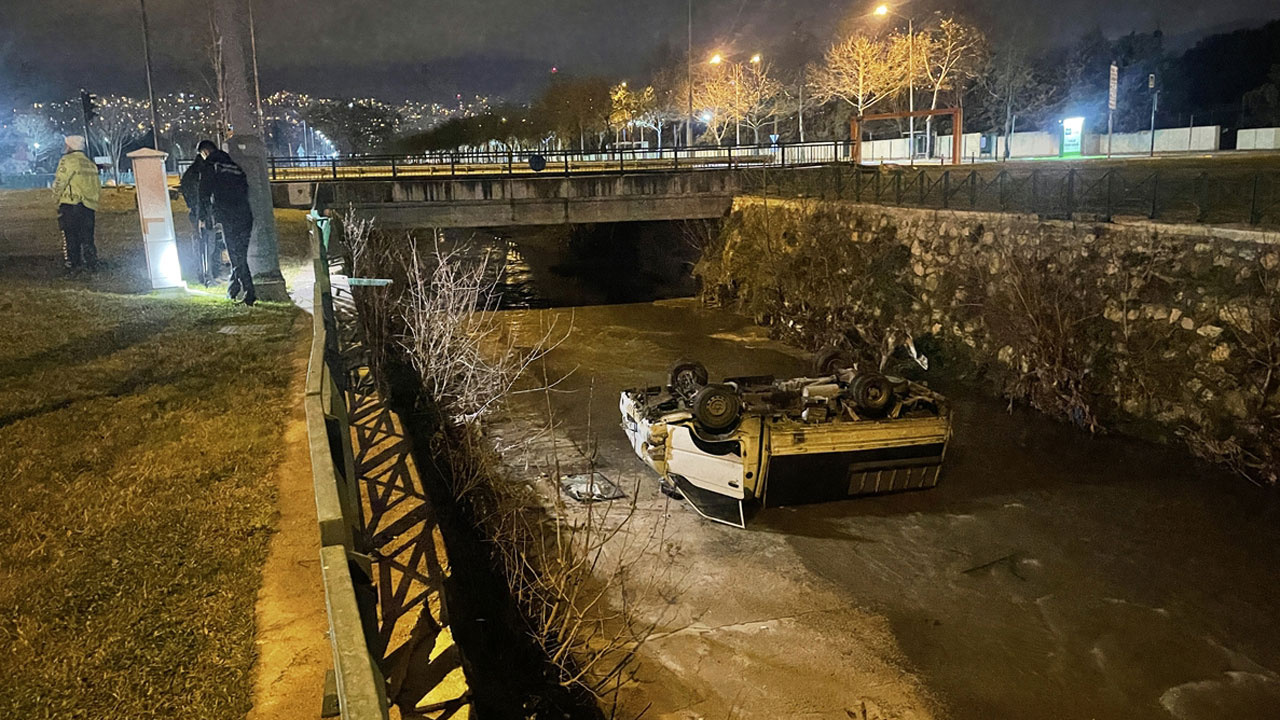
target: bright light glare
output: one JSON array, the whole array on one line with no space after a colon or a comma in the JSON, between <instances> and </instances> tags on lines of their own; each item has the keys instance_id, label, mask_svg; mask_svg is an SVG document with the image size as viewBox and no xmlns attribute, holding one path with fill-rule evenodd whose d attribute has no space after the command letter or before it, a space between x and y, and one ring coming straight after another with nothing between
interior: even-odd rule
<instances>
[{"instance_id":1,"label":"bright light glare","mask_svg":"<svg viewBox=\"0 0 1280 720\"><path fill-rule=\"evenodd\" d=\"M889 11L889 7L885 4L881 4L874 9L874 14L880 16L884 16L888 15Z\"/></svg>"},{"instance_id":2,"label":"bright light glare","mask_svg":"<svg viewBox=\"0 0 1280 720\"><path fill-rule=\"evenodd\" d=\"M761 55L758 53L753 55L750 59L751 63L757 64L761 62Z\"/></svg>"},{"instance_id":3,"label":"bright light glare","mask_svg":"<svg viewBox=\"0 0 1280 720\"><path fill-rule=\"evenodd\" d=\"M711 58L709 62L713 65L718 65L723 61L722 54L716 53Z\"/></svg>"},{"instance_id":4,"label":"bright light glare","mask_svg":"<svg viewBox=\"0 0 1280 720\"><path fill-rule=\"evenodd\" d=\"M700 119L705 122L709 122L713 119L714 115L709 111L705 111L700 115Z\"/></svg>"}]
</instances>

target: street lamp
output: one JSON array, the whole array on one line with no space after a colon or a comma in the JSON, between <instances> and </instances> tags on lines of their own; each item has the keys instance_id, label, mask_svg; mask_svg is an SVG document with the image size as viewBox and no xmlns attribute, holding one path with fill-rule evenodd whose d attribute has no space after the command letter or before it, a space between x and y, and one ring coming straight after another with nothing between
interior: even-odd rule
<instances>
[{"instance_id":1,"label":"street lamp","mask_svg":"<svg viewBox=\"0 0 1280 720\"><path fill-rule=\"evenodd\" d=\"M873 14L880 17L894 16L906 20L908 24L908 37L909 43L908 48L909 104L909 110L912 114L908 116L909 124L909 154L911 159L915 158L914 128L914 41L913 18L892 11L887 4L881 4L874 9Z\"/></svg>"},{"instance_id":2,"label":"street lamp","mask_svg":"<svg viewBox=\"0 0 1280 720\"><path fill-rule=\"evenodd\" d=\"M718 65L723 62L723 58L720 53L716 53L709 59L709 64L714 65Z\"/></svg>"}]
</instances>

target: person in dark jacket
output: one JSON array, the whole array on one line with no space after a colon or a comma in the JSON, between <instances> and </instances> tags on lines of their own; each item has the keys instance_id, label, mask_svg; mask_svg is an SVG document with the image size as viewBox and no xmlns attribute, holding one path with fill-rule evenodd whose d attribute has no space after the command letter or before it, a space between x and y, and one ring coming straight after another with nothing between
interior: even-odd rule
<instances>
[{"instance_id":1,"label":"person in dark jacket","mask_svg":"<svg viewBox=\"0 0 1280 720\"><path fill-rule=\"evenodd\" d=\"M200 175L206 164L204 159L198 152L193 162L181 176L179 188L188 209L188 215L192 228L194 252L200 265L198 269L200 282L208 285L211 280L220 276L222 267L221 255L207 207L202 206L199 193Z\"/></svg>"},{"instance_id":2,"label":"person in dark jacket","mask_svg":"<svg viewBox=\"0 0 1280 720\"><path fill-rule=\"evenodd\" d=\"M227 295L235 300L243 290L243 301L247 306L256 303L256 293L247 259L254 218L249 204L247 176L225 151L220 150L211 140L202 140L197 147L203 165L199 174L198 205L207 210L214 224L221 225L231 265L231 274Z\"/></svg>"}]
</instances>

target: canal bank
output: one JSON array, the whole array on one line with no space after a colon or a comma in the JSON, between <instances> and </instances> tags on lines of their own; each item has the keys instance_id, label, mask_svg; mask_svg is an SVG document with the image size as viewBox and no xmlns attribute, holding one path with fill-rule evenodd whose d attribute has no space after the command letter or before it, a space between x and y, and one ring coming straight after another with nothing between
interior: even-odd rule
<instances>
[{"instance_id":1,"label":"canal bank","mask_svg":"<svg viewBox=\"0 0 1280 720\"><path fill-rule=\"evenodd\" d=\"M741 317L685 300L573 309L573 332L546 357L548 377L568 375L551 394L520 395L494 433L507 446L545 429L548 400L564 441L555 447L562 463L594 466L638 498L630 533L661 531L666 579L644 608L659 624L640 652L635 684L623 690L621 717L647 710L650 717L1118 718L1265 718L1280 701L1280 633L1272 621L1280 583L1271 570L1280 559L1280 534L1271 497L1175 449L1118 438L1093 438L1029 412L1013 411L962 386L944 388L956 402L956 436L939 489L883 498L763 511L742 531L708 523L659 493L655 476L632 453L618 424L616 401L622 388L662 383L667 366L678 357L698 357L717 375L803 372L808 358ZM502 318L521 335L531 335L564 309L507 311Z\"/></svg>"}]
</instances>

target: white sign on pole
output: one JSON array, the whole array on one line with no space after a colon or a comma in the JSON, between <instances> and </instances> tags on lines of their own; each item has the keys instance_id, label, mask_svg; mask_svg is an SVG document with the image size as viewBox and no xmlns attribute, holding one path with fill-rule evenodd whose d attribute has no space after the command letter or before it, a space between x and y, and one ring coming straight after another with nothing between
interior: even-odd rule
<instances>
[{"instance_id":1,"label":"white sign on pole","mask_svg":"<svg viewBox=\"0 0 1280 720\"><path fill-rule=\"evenodd\" d=\"M1118 66L1113 62L1110 67L1110 76L1109 99L1108 108L1113 111L1117 108L1118 88Z\"/></svg>"}]
</instances>

